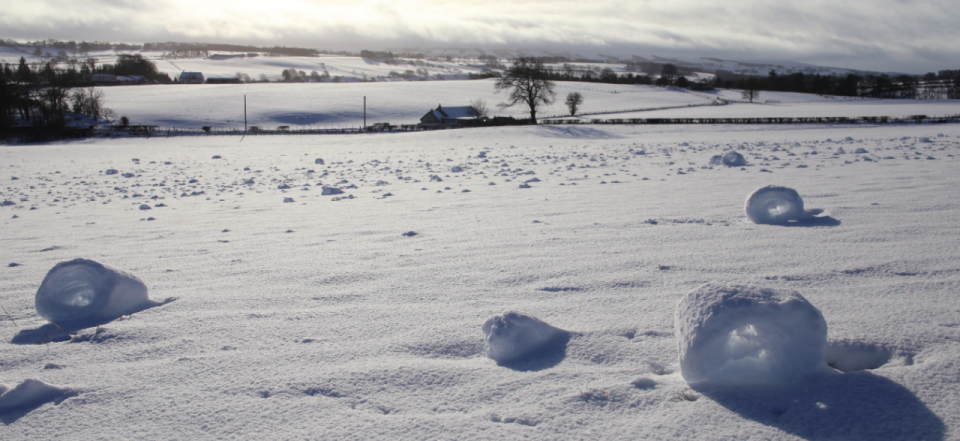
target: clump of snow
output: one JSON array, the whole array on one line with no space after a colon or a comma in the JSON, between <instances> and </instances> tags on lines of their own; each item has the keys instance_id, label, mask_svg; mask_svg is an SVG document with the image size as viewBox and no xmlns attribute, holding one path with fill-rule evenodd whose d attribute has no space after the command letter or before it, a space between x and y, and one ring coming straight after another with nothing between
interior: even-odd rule
<instances>
[{"instance_id":1,"label":"clump of snow","mask_svg":"<svg viewBox=\"0 0 960 441\"><path fill-rule=\"evenodd\" d=\"M745 158L739 153L735 151L729 151L723 155L722 159L722 163L727 166L733 167L734 166L743 166L747 165Z\"/></svg>"},{"instance_id":2,"label":"clump of snow","mask_svg":"<svg viewBox=\"0 0 960 441\"><path fill-rule=\"evenodd\" d=\"M744 209L748 218L756 224L783 224L793 221L811 218L821 213L823 209L804 209L804 203L798 192L792 188L770 185L758 189L751 193L746 200Z\"/></svg>"},{"instance_id":3,"label":"clump of snow","mask_svg":"<svg viewBox=\"0 0 960 441\"><path fill-rule=\"evenodd\" d=\"M54 322L68 322L102 318L114 318L124 314L138 311L158 304L148 299L146 286L139 278L125 271L87 259L78 258L70 261L60 262L49 271L43 280L36 294L35 301L37 312L41 317Z\"/></svg>"},{"instance_id":4,"label":"clump of snow","mask_svg":"<svg viewBox=\"0 0 960 441\"><path fill-rule=\"evenodd\" d=\"M14 388L10 389L4 384L0 382L0 414L8 413L30 409L32 406L36 406L47 402L59 400L75 394L73 390L52 385L37 379L26 379Z\"/></svg>"},{"instance_id":5,"label":"clump of snow","mask_svg":"<svg viewBox=\"0 0 960 441\"><path fill-rule=\"evenodd\" d=\"M766 384L790 382L811 374L830 372L824 361L827 332L827 325L820 311L797 292L776 290L749 286L705 284L688 293L678 304L675 320L675 331L679 349L680 369L683 377L689 384Z\"/></svg>"},{"instance_id":6,"label":"clump of snow","mask_svg":"<svg viewBox=\"0 0 960 441\"><path fill-rule=\"evenodd\" d=\"M321 195L336 195L344 193L342 189L335 187L324 187L322 190Z\"/></svg>"},{"instance_id":7,"label":"clump of snow","mask_svg":"<svg viewBox=\"0 0 960 441\"><path fill-rule=\"evenodd\" d=\"M876 369L890 362L894 357L894 351L885 346L859 341L840 340L832 342L827 345L825 352L825 362L830 366L842 372L850 372L871 369ZM902 357L900 364L912 365L912 355L908 354Z\"/></svg>"},{"instance_id":8,"label":"clump of snow","mask_svg":"<svg viewBox=\"0 0 960 441\"><path fill-rule=\"evenodd\" d=\"M486 338L484 348L487 357L501 364L523 359L550 348L560 341L570 336L568 332L552 326L534 317L513 311L508 311L492 317L481 326Z\"/></svg>"}]
</instances>

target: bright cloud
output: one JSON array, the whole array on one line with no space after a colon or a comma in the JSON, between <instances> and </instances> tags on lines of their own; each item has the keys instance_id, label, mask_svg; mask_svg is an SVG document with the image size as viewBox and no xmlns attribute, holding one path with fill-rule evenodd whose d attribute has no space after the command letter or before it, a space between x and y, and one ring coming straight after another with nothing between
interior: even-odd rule
<instances>
[{"instance_id":1,"label":"bright cloud","mask_svg":"<svg viewBox=\"0 0 960 441\"><path fill-rule=\"evenodd\" d=\"M786 59L867 69L922 71L953 67L960 54L954 42L960 40L960 10L949 0L878 0L865 2L775 1L708 2L700 0L595 1L489 0L482 2L455 2L431 0L275 0L268 2L244 0L198 2L177 0L41 0L8 5L0 18L1 37L23 39L55 38L138 42L153 41L203 41L341 49L444 46L469 48L540 49L589 53L734 57L738 59Z\"/></svg>"}]
</instances>

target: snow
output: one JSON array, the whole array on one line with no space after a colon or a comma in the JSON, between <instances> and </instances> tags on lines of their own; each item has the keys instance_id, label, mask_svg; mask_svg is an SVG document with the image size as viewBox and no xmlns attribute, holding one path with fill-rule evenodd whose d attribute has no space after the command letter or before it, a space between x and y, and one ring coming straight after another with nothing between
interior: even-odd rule
<instances>
[{"instance_id":1,"label":"snow","mask_svg":"<svg viewBox=\"0 0 960 441\"><path fill-rule=\"evenodd\" d=\"M165 127L244 127L244 99L246 95L248 125L274 128L278 125L320 128L358 127L364 123L364 96L366 100L367 123L417 124L425 114L441 104L444 108L463 107L478 99L485 100L492 116L529 117L529 109L521 105L501 110L495 106L507 98L505 93L496 94L493 80L459 81L336 83L303 83L223 85L153 85L103 88L105 105L115 111L118 116L127 116L133 124L159 125ZM628 109L666 107L709 104L709 100L696 95L646 86L589 84L559 81L556 88L557 102L544 108L539 114L539 118L568 115L562 99L570 92L579 92L585 97L580 112L616 111Z\"/></svg>"},{"instance_id":2,"label":"snow","mask_svg":"<svg viewBox=\"0 0 960 441\"><path fill-rule=\"evenodd\" d=\"M739 285L705 284L688 293L678 304L675 324L681 374L689 384L706 383L712 385L780 384L799 381L808 376L830 372L824 360L827 337L827 325L822 313L797 292Z\"/></svg>"},{"instance_id":3,"label":"snow","mask_svg":"<svg viewBox=\"0 0 960 441\"><path fill-rule=\"evenodd\" d=\"M735 151L729 151L722 156L720 162L724 165L731 167L738 167L747 165L746 160L743 155Z\"/></svg>"},{"instance_id":4,"label":"snow","mask_svg":"<svg viewBox=\"0 0 960 441\"><path fill-rule=\"evenodd\" d=\"M245 73L255 80L262 74L267 76L272 81L280 80L283 70L292 68L309 74L315 70L320 74L326 72L332 77L340 76L348 81L357 81L365 78L388 77L391 71L399 73L410 70L426 69L431 79L436 79L437 73L446 79L465 79L468 73L480 73L482 69L461 64L438 61L430 61L414 60L397 59L393 62L368 58L337 56L303 57L280 57L260 56L249 58L231 58L222 60L200 59L159 59L155 61L159 70L168 72L189 71L202 72L205 77L235 77L235 73Z\"/></svg>"},{"instance_id":5,"label":"snow","mask_svg":"<svg viewBox=\"0 0 960 441\"><path fill-rule=\"evenodd\" d=\"M834 101L782 102L777 104L751 103L734 103L723 106L708 106L670 109L639 112L609 113L592 115L585 119L632 118L761 118L784 117L879 117L905 118L913 115L944 116L960 114L960 101L952 100L863 99L852 100L839 98ZM770 99L765 92L761 92L761 100Z\"/></svg>"},{"instance_id":6,"label":"snow","mask_svg":"<svg viewBox=\"0 0 960 441\"><path fill-rule=\"evenodd\" d=\"M487 357L496 361L501 364L512 362L522 359L534 357L547 350L554 350L558 346L563 347L569 339L569 334L565 331L554 327L534 317L513 311L508 311L492 317L481 326L484 334L484 350Z\"/></svg>"},{"instance_id":7,"label":"snow","mask_svg":"<svg viewBox=\"0 0 960 441\"><path fill-rule=\"evenodd\" d=\"M506 99L506 95L495 93L492 79L465 81L413 81L407 82L246 84L156 85L103 87L105 104L120 116L127 116L133 124L158 125L164 127L200 127L204 126L242 128L244 124L244 97L246 97L248 125L273 128L279 125L309 128L360 127L364 122L364 96L366 100L366 123L417 124L423 115L440 105L446 108L463 107L478 99L487 102L491 116L529 117L529 109L521 105L499 110L496 105ZM555 102L539 110L538 118L589 120L597 119L670 118L822 117L862 117L883 116L902 118L914 115L943 116L960 114L960 103L956 100L892 100L850 99L781 92L773 92L763 98L781 100L778 104L732 103L719 106L715 96L732 94L739 98L739 91L719 91L713 94L641 85L617 85L565 82L557 82ZM574 92L580 93L585 99L576 117L570 117L563 103L565 95Z\"/></svg>"},{"instance_id":8,"label":"snow","mask_svg":"<svg viewBox=\"0 0 960 441\"><path fill-rule=\"evenodd\" d=\"M45 403L66 398L76 393L70 389L51 385L37 379L30 378L23 380L20 384L10 389L0 381L0 415L8 415L12 413L22 412L31 410L32 407L36 407Z\"/></svg>"},{"instance_id":9,"label":"snow","mask_svg":"<svg viewBox=\"0 0 960 441\"><path fill-rule=\"evenodd\" d=\"M757 224L784 224L809 219L823 211L819 209L804 209L803 200L795 189L780 186L770 185L755 190L747 197L744 208L747 216L751 221Z\"/></svg>"},{"instance_id":10,"label":"snow","mask_svg":"<svg viewBox=\"0 0 960 441\"><path fill-rule=\"evenodd\" d=\"M122 315L140 311L158 303L148 300L146 285L137 277L122 270L90 260L79 258L72 260L58 263L45 276L36 294L36 306L38 315L54 323L81 321L102 318L115 318ZM142 204L139 209L152 209L148 205Z\"/></svg>"},{"instance_id":11,"label":"snow","mask_svg":"<svg viewBox=\"0 0 960 441\"><path fill-rule=\"evenodd\" d=\"M0 147L0 200L12 203L0 208L0 379L11 387L30 378L72 389L77 394L0 417L3 440L133 438L236 439L957 439L960 435L960 256L960 198L960 126L953 124L638 126L537 126L332 136L216 136L92 139ZM801 294L827 322L823 361L845 372L763 386L691 386L684 377L673 323L681 297L707 282L720 286L745 285ZM143 281L151 298L178 300L63 333L36 313L35 294L50 268L79 257L120 266ZM483 322L504 311L521 311L569 334L569 342L543 357L500 365L485 355ZM808 206L825 208L835 221L786 227L753 224L743 212L744 197L767 184L795 188ZM709 158L734 149L746 157L744 167L709 166ZM450 86L450 106L476 98ZM340 187L346 194L322 196L324 186ZM419 110L417 117L438 104L434 96Z\"/></svg>"}]
</instances>

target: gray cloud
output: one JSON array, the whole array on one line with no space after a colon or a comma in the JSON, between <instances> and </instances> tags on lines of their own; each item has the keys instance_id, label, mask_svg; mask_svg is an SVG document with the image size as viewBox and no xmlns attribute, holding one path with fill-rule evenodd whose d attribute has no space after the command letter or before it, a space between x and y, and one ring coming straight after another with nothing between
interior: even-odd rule
<instances>
[{"instance_id":1,"label":"gray cloud","mask_svg":"<svg viewBox=\"0 0 960 441\"><path fill-rule=\"evenodd\" d=\"M698 0L647 1L491 0L476 3L429 0L275 0L268 2L245 0L221 1L143 0L38 0L6 6L0 22L4 38L31 39L47 38L136 42L155 41L199 41L301 46L334 49L381 49L391 47L475 47L601 53L618 55L709 56L744 60L773 59L801 61L851 68L918 72L959 67L960 49L953 42L960 41L960 13L951 0L881 0L854 2L811 1L768 1L710 2Z\"/></svg>"}]
</instances>

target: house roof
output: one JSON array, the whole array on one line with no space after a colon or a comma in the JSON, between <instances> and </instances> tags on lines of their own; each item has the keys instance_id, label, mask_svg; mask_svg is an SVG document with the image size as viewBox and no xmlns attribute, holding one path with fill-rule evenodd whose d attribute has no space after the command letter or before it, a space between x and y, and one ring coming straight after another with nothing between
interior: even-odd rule
<instances>
[{"instance_id":1,"label":"house roof","mask_svg":"<svg viewBox=\"0 0 960 441\"><path fill-rule=\"evenodd\" d=\"M471 119L477 117L470 106L449 107L445 108L438 104L438 107L432 111L434 115L438 120L453 119L469 118Z\"/></svg>"}]
</instances>

